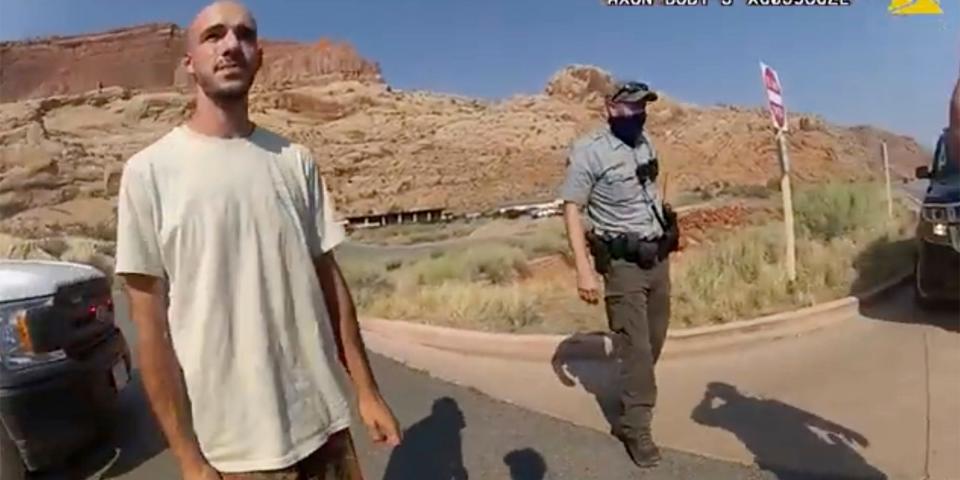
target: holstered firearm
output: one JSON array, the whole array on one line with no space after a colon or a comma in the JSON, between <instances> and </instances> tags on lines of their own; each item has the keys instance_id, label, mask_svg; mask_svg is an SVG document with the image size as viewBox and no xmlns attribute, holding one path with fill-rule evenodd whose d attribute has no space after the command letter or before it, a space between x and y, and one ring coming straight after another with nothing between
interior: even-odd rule
<instances>
[{"instance_id":1,"label":"holstered firearm","mask_svg":"<svg viewBox=\"0 0 960 480\"><path fill-rule=\"evenodd\" d=\"M659 256L661 260L667 258L669 254L679 249L679 241L680 235L678 218L676 213L669 204L663 204L664 218L661 225L664 231L664 235L660 240Z\"/></svg>"},{"instance_id":2,"label":"holstered firearm","mask_svg":"<svg viewBox=\"0 0 960 480\"><path fill-rule=\"evenodd\" d=\"M647 269L651 268L657 263L662 242L644 240L635 234L621 234L607 238L598 237L594 232L588 232L587 239L594 258L595 268L600 275L609 272L610 266L613 259L621 259L636 264L642 268Z\"/></svg>"}]
</instances>

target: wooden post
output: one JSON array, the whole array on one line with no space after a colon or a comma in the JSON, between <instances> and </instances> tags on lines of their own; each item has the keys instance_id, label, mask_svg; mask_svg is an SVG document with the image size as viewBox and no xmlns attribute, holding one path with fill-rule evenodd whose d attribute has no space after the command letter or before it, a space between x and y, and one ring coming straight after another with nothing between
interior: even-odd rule
<instances>
[{"instance_id":1,"label":"wooden post","mask_svg":"<svg viewBox=\"0 0 960 480\"><path fill-rule=\"evenodd\" d=\"M668 188L670 176L667 172L663 177L661 197L663 203L668 203Z\"/></svg>"},{"instance_id":2,"label":"wooden post","mask_svg":"<svg viewBox=\"0 0 960 480\"><path fill-rule=\"evenodd\" d=\"M888 215L891 221L894 219L894 212L892 194L890 173L889 164L888 151L886 142L882 142L881 146L885 177L887 201L888 207Z\"/></svg>"},{"instance_id":3,"label":"wooden post","mask_svg":"<svg viewBox=\"0 0 960 480\"><path fill-rule=\"evenodd\" d=\"M786 266L788 278L791 283L796 280L796 254L793 210L790 177L790 164L785 135L783 131L779 130L777 134L777 138L781 169L782 174L780 187L782 194L786 243Z\"/></svg>"}]
</instances>

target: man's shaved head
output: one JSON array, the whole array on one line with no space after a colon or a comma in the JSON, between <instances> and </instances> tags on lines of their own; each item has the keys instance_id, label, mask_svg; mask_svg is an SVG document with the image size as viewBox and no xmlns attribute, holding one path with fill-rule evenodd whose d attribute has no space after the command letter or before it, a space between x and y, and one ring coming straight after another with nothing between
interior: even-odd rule
<instances>
[{"instance_id":1,"label":"man's shaved head","mask_svg":"<svg viewBox=\"0 0 960 480\"><path fill-rule=\"evenodd\" d=\"M209 98L222 100L245 97L261 64L262 54L258 41L257 24L250 10L239 2L228 0L221 0L213 3L201 10L187 28L185 66L198 85Z\"/></svg>"},{"instance_id":2,"label":"man's shaved head","mask_svg":"<svg viewBox=\"0 0 960 480\"><path fill-rule=\"evenodd\" d=\"M231 0L218 0L204 7L194 18L188 27L187 32L187 47L188 51L199 43L199 39L204 30L210 26L220 23L226 18L242 21L255 32L257 29L256 21L251 12L244 4Z\"/></svg>"}]
</instances>

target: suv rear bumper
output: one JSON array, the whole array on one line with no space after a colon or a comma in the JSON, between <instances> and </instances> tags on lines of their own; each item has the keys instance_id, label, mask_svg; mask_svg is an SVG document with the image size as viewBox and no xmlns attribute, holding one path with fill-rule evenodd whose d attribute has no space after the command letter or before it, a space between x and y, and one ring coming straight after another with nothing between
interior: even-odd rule
<instances>
[{"instance_id":1,"label":"suv rear bumper","mask_svg":"<svg viewBox=\"0 0 960 480\"><path fill-rule=\"evenodd\" d=\"M120 330L116 328L109 336L87 351L82 358L71 358L18 371L5 371L0 393L0 417L12 440L18 447L24 463L30 471L44 470L60 465L85 448L91 446L101 435L116 404L118 390L114 383L113 368L120 365L128 379L131 365L128 346Z\"/></svg>"},{"instance_id":2,"label":"suv rear bumper","mask_svg":"<svg viewBox=\"0 0 960 480\"><path fill-rule=\"evenodd\" d=\"M920 294L927 300L960 300L960 254L951 246L920 241L916 270L917 278L917 288Z\"/></svg>"}]
</instances>

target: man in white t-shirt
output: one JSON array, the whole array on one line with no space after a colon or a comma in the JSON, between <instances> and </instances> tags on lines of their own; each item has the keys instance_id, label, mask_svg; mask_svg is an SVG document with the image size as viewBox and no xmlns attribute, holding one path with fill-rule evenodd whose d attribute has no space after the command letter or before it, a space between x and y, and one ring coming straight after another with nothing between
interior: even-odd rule
<instances>
[{"instance_id":1,"label":"man in white t-shirt","mask_svg":"<svg viewBox=\"0 0 960 480\"><path fill-rule=\"evenodd\" d=\"M395 417L380 394L366 357L351 296L331 250L346 236L336 221L331 196L308 150L253 124L248 117L248 93L263 59L251 12L235 2L217 2L203 9L187 30L184 66L196 83L196 108L193 117L132 157L124 167L119 195L116 273L124 278L139 348L140 369L149 401L185 479L267 478L286 479L362 479L349 431L350 417L347 374L352 382L360 414L375 443L398 445L401 433Z\"/></svg>"}]
</instances>

